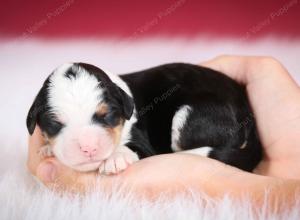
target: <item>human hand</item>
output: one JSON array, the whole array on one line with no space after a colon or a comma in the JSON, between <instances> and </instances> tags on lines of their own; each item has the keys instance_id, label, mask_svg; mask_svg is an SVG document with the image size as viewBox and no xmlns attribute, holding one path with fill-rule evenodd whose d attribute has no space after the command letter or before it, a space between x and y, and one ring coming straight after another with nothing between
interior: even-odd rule
<instances>
[{"instance_id":1,"label":"human hand","mask_svg":"<svg viewBox=\"0 0 300 220\"><path fill-rule=\"evenodd\" d=\"M243 172L236 168L228 166L218 161L204 157L199 160L199 156L188 154L168 154L151 157L141 160L131 165L123 172L117 175L101 176L97 175L97 172L79 172L63 165L55 157L50 157L42 158L39 152L40 147L44 145L44 141L41 134L39 127L37 126L33 134L29 139L29 148L27 164L29 171L49 188L58 192L67 192L84 193L88 192L96 187L109 193L112 192L112 188L118 184L126 189L125 193L133 189L139 195L151 198L158 196L161 192L172 194L185 189L192 188L199 190L203 190L207 193L214 196L223 195L222 191L217 190L217 185L223 181L215 181L216 179L231 176L237 178L245 178L240 176ZM214 183L210 182L210 178L213 178ZM258 181L263 183L263 178ZM252 181L246 181L249 183Z\"/></svg>"},{"instance_id":2,"label":"human hand","mask_svg":"<svg viewBox=\"0 0 300 220\"><path fill-rule=\"evenodd\" d=\"M263 159L254 172L262 175L286 178L295 178L300 179L300 121L300 91L299 87L286 70L277 60L267 57L224 56L220 56L210 61L203 63L203 65L222 72L246 86L247 92L253 111L261 141L264 149L264 155Z\"/></svg>"},{"instance_id":3,"label":"human hand","mask_svg":"<svg viewBox=\"0 0 300 220\"><path fill-rule=\"evenodd\" d=\"M221 56L202 64L203 65L221 71L240 82L246 85L248 94L254 113L265 154L264 158L255 171L258 174L283 178L300 178L299 171L299 149L296 145L300 131L300 110L300 96L298 86L291 78L285 69L275 59L260 57L245 57ZM193 155L175 154L161 155L144 159L132 165L124 172L117 176L107 176L101 177L101 181L97 183L103 185L109 192L109 186L118 181L126 182L128 186L134 187L137 192L156 195L167 190L173 192L189 187L193 187L212 195L222 195L229 192L236 194L243 192L247 189L252 192L262 192L266 186L282 183L282 179L278 179L256 175L244 172L214 160ZM70 189L79 192L84 192L95 185L97 177L95 173L79 173L59 163L55 158L37 159L36 151L43 143L38 127L31 138L30 136L28 166L31 172L49 187L61 190ZM298 181L294 187L299 187ZM284 183L290 184L292 182L288 181Z\"/></svg>"}]
</instances>

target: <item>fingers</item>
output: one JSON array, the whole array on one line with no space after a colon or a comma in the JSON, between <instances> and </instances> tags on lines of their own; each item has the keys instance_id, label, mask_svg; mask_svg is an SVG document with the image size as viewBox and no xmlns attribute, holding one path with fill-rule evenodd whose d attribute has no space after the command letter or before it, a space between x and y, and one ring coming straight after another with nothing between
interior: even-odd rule
<instances>
[{"instance_id":1,"label":"fingers","mask_svg":"<svg viewBox=\"0 0 300 220\"><path fill-rule=\"evenodd\" d=\"M43 139L41 131L39 127L37 125L36 127L33 134L29 137L28 146L29 144L28 153L28 157L27 164L29 171L33 174L35 174L37 166L41 161L43 158L38 154L39 150L45 143L44 139Z\"/></svg>"},{"instance_id":2,"label":"fingers","mask_svg":"<svg viewBox=\"0 0 300 220\"><path fill-rule=\"evenodd\" d=\"M241 83L246 84L246 76L245 65L249 57L241 56L237 56L221 55L223 56L214 57L216 58L201 63L201 65L221 72Z\"/></svg>"},{"instance_id":3,"label":"fingers","mask_svg":"<svg viewBox=\"0 0 300 220\"><path fill-rule=\"evenodd\" d=\"M290 78L289 74L287 72L281 64L275 59L271 57L257 56L241 56L221 55L211 60L203 62L200 64L206 67L222 72L232 78L241 83L246 85L250 84L254 80L262 77L266 74L269 75L275 72L285 72L285 75Z\"/></svg>"}]
</instances>

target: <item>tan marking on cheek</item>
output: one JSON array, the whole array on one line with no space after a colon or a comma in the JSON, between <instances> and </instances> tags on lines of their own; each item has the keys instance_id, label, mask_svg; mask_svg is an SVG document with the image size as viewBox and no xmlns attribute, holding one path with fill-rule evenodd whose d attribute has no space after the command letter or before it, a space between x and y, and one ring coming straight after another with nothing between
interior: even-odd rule
<instances>
[{"instance_id":1,"label":"tan marking on cheek","mask_svg":"<svg viewBox=\"0 0 300 220\"><path fill-rule=\"evenodd\" d=\"M123 128L124 120L120 120L119 124L116 126L112 128L108 128L108 131L113 140L113 141L116 146L119 145L121 136L121 133Z\"/></svg>"},{"instance_id":2,"label":"tan marking on cheek","mask_svg":"<svg viewBox=\"0 0 300 220\"><path fill-rule=\"evenodd\" d=\"M96 113L97 115L101 116L105 115L108 111L108 105L105 103L101 103L97 106Z\"/></svg>"}]
</instances>

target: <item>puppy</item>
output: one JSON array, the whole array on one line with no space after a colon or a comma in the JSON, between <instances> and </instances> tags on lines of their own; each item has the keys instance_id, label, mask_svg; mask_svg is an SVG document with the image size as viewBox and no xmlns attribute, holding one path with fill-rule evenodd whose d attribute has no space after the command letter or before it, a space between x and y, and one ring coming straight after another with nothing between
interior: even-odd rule
<instances>
[{"instance_id":1,"label":"puppy","mask_svg":"<svg viewBox=\"0 0 300 220\"><path fill-rule=\"evenodd\" d=\"M44 154L54 154L63 164L79 171L89 171L99 169L100 173L115 174L125 169L131 164L140 159L154 155L182 151L210 157L247 171L253 170L260 160L262 155L262 150L251 109L246 95L245 88L223 74L210 69L190 64L175 63L163 65L138 72L118 76L104 71L97 67L86 63L68 63L57 68L47 79L44 83L29 111L27 118L27 128L31 135L38 124L47 143L40 151Z\"/></svg>"}]
</instances>

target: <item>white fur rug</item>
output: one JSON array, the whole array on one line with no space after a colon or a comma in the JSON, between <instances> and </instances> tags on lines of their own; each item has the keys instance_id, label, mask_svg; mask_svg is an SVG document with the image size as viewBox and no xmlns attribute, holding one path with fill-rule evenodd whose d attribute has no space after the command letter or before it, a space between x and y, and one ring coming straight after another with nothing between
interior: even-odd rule
<instances>
[{"instance_id":1,"label":"white fur rug","mask_svg":"<svg viewBox=\"0 0 300 220\"><path fill-rule=\"evenodd\" d=\"M58 197L41 186L28 174L25 166L27 149L26 142L27 133L25 125L25 117L33 99L46 76L59 64L69 61L78 61L89 62L114 72L121 73L140 69L167 62L180 61L196 63L213 57L220 54L272 55L281 61L300 83L300 66L299 62L300 52L300 41L290 41L283 39L266 38L259 41L245 44L234 40L211 41L206 38L193 39L195 40L173 39L146 39L135 43L121 42L113 40L49 41L30 40L24 41L0 40L0 64L1 68L0 79L0 100L1 106L0 119L1 123L0 136L1 149L0 160L0 219L43 219L85 219L180 219L254 219L254 215L251 211L251 206L246 199L242 201L233 201L227 197L217 201L208 200L204 195L192 192L188 195L180 195L171 202L162 197L159 201L152 203L145 201L135 201L129 194L125 199L116 191L114 196L110 198L100 193L95 193L85 198L78 198ZM300 219L300 198L295 198L299 200L296 206L279 215L269 213L266 205L257 210L259 219Z\"/></svg>"}]
</instances>

